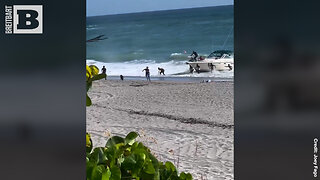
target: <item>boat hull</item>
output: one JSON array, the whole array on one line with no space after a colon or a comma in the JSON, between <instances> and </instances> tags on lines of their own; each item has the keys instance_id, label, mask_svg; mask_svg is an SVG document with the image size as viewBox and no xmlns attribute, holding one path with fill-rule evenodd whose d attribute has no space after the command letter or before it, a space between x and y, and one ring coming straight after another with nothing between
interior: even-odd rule
<instances>
[{"instance_id":1,"label":"boat hull","mask_svg":"<svg viewBox=\"0 0 320 180\"><path fill-rule=\"evenodd\" d=\"M202 61L204 62L198 61L196 62L190 62L186 63L189 64L193 69L193 70L201 72L210 72L215 70L218 71L230 71L234 69L234 63L232 61L218 62Z\"/></svg>"}]
</instances>

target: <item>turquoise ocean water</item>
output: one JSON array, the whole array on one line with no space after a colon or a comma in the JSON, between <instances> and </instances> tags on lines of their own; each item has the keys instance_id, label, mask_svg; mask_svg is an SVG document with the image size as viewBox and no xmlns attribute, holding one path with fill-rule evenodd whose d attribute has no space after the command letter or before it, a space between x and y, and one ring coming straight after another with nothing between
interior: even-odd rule
<instances>
[{"instance_id":1,"label":"turquoise ocean water","mask_svg":"<svg viewBox=\"0 0 320 180\"><path fill-rule=\"evenodd\" d=\"M188 74L188 65L185 64L193 50L197 52L201 55L207 55L215 50L224 49L233 50L234 46L233 27L233 5L230 6L224 6L200 8L175 10L151 12L128 14L87 17L87 40L100 35L104 35L109 38L101 41L87 43L87 64L95 64L100 67L104 64L107 68L108 75L143 76L142 69L149 65L152 77L158 75L157 67L164 67L168 76L210 76L233 77L233 72L221 73L222 72L210 73L199 75Z\"/></svg>"}]
</instances>

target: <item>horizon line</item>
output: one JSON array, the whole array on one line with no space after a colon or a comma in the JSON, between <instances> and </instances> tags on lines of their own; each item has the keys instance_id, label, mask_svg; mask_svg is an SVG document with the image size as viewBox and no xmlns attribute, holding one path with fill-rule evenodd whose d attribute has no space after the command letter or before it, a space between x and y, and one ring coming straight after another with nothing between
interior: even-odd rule
<instances>
[{"instance_id":1,"label":"horizon line","mask_svg":"<svg viewBox=\"0 0 320 180\"><path fill-rule=\"evenodd\" d=\"M191 9L206 8L214 7L229 6L234 6L234 4L230 4L228 5L209 6L198 7L184 8L171 9L161 10L155 10L145 11L133 12L125 13L113 14L97 15L90 16L86 16L86 18L91 17L107 16L122 15L134 14L145 13L158 12L167 11L182 10Z\"/></svg>"}]
</instances>

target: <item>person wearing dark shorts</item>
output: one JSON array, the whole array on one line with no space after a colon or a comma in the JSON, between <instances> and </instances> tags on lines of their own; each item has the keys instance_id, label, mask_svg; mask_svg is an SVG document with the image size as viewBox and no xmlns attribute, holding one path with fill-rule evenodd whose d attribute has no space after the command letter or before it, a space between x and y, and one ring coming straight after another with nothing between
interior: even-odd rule
<instances>
[{"instance_id":1,"label":"person wearing dark shorts","mask_svg":"<svg viewBox=\"0 0 320 180\"><path fill-rule=\"evenodd\" d=\"M200 72L200 68L199 64L196 64L196 67L195 69L199 75Z\"/></svg>"},{"instance_id":2,"label":"person wearing dark shorts","mask_svg":"<svg viewBox=\"0 0 320 180\"><path fill-rule=\"evenodd\" d=\"M210 69L211 72L211 74L214 69L214 65L211 63L208 64L208 65Z\"/></svg>"},{"instance_id":3,"label":"person wearing dark shorts","mask_svg":"<svg viewBox=\"0 0 320 180\"><path fill-rule=\"evenodd\" d=\"M142 72L145 71L145 75L147 79L147 81L151 81L150 78L150 71L148 67L148 65L146 68L142 70Z\"/></svg>"},{"instance_id":4,"label":"person wearing dark shorts","mask_svg":"<svg viewBox=\"0 0 320 180\"><path fill-rule=\"evenodd\" d=\"M100 70L102 70L102 74L106 74L106 69L104 65L103 68ZM106 81L106 76L105 79Z\"/></svg>"}]
</instances>

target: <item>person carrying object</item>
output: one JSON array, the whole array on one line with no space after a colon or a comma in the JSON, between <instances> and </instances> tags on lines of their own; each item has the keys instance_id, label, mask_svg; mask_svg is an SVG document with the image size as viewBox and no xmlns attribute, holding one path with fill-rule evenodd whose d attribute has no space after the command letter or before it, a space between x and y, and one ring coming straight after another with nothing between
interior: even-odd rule
<instances>
[{"instance_id":1,"label":"person carrying object","mask_svg":"<svg viewBox=\"0 0 320 180\"><path fill-rule=\"evenodd\" d=\"M161 76L161 74L165 75L164 72L165 70L162 68L158 67L158 69Z\"/></svg>"}]
</instances>

